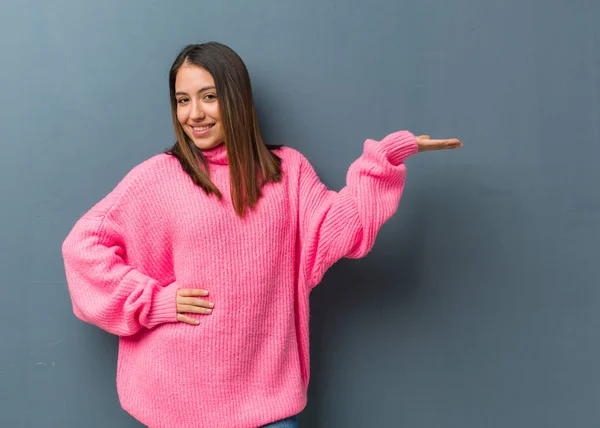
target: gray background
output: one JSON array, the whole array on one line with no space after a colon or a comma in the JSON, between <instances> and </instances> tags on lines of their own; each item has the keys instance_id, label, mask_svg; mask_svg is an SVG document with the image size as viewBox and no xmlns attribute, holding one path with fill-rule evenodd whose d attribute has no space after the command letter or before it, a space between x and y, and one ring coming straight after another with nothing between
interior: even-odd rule
<instances>
[{"instance_id":1,"label":"gray background","mask_svg":"<svg viewBox=\"0 0 600 428\"><path fill-rule=\"evenodd\" d=\"M598 245L600 238L599 39L600 1L512 0L489 2L470 0L344 1L106 1L0 1L0 145L0 427L138 427L138 423L119 408L115 387L117 338L77 320L72 313L59 247L75 221L118 182L130 168L173 143L169 113L167 71L175 55L186 43L216 40L228 44L241 55L250 69L264 133L269 143L290 145L306 154L325 183L336 190L344 185L346 168L360 154L364 138L379 138L398 129L464 140L463 150L420 154L408 161L407 187L398 213L384 226L373 251L365 259L336 263L312 296L312 372L308 406L301 416L301 427L597 427L600 422L600 342L600 292Z\"/></svg>"}]
</instances>

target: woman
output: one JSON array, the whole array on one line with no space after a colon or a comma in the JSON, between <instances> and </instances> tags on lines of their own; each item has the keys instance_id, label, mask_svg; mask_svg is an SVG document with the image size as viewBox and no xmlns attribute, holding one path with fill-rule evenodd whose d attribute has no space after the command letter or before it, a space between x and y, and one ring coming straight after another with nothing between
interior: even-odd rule
<instances>
[{"instance_id":1,"label":"woman","mask_svg":"<svg viewBox=\"0 0 600 428\"><path fill-rule=\"evenodd\" d=\"M238 55L226 46L214 43L186 46L173 63L169 79L173 121L177 140L170 151L151 158L132 169L113 191L100 201L76 223L63 245L66 274L76 316L120 337L117 376L118 393L123 408L145 425L164 428L223 427L296 426L296 415L305 407L309 373L309 293L330 266L342 257L361 258L372 248L379 227L395 213L404 187L405 159L420 151L455 148L463 145L458 139L436 140L402 131L390 134L381 141L366 140L363 154L349 168L346 187L337 193L324 187L306 158L291 148L265 145L259 131L247 69Z\"/></svg>"}]
</instances>

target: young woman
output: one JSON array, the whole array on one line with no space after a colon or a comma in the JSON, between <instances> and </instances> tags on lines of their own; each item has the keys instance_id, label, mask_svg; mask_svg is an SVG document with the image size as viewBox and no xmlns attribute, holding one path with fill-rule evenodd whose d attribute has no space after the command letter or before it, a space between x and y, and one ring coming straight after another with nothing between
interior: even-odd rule
<instances>
[{"instance_id":1,"label":"young woman","mask_svg":"<svg viewBox=\"0 0 600 428\"><path fill-rule=\"evenodd\" d=\"M390 134L380 141L366 140L363 153L349 168L346 187L337 193L324 187L306 158L292 148L265 145L259 130L248 72L240 57L225 45L214 43L186 46L173 63L169 79L172 114L177 141L169 151L151 158L132 169L114 190L87 212L75 225L63 244L66 276L76 316L120 337L116 383L122 407L138 420L153 428L296 426L296 415L305 407L309 373L309 294L328 268L342 257L357 258L365 256L372 247L380 226L395 213L405 184L404 160L420 151L456 148L463 145L458 139L436 140L402 131Z\"/></svg>"}]
</instances>

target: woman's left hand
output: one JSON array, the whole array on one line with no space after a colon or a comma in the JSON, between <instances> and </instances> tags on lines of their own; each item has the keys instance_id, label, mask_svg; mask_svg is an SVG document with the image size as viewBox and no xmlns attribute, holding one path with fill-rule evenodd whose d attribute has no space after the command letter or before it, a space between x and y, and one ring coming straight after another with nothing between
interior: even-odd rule
<instances>
[{"instance_id":1,"label":"woman's left hand","mask_svg":"<svg viewBox=\"0 0 600 428\"><path fill-rule=\"evenodd\" d=\"M463 144L460 140L456 139L433 139L428 135L421 135L416 137L419 152L428 151L438 150L453 149L458 148L463 146Z\"/></svg>"}]
</instances>

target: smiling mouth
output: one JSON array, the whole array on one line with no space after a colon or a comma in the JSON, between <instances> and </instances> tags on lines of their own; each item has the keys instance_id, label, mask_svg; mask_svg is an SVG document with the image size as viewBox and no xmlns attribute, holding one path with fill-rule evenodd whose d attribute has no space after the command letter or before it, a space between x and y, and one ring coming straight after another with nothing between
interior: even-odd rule
<instances>
[{"instance_id":1,"label":"smiling mouth","mask_svg":"<svg viewBox=\"0 0 600 428\"><path fill-rule=\"evenodd\" d=\"M193 130L198 132L205 131L213 127L216 124L209 124L211 125L203 126L192 126L192 128Z\"/></svg>"}]
</instances>

